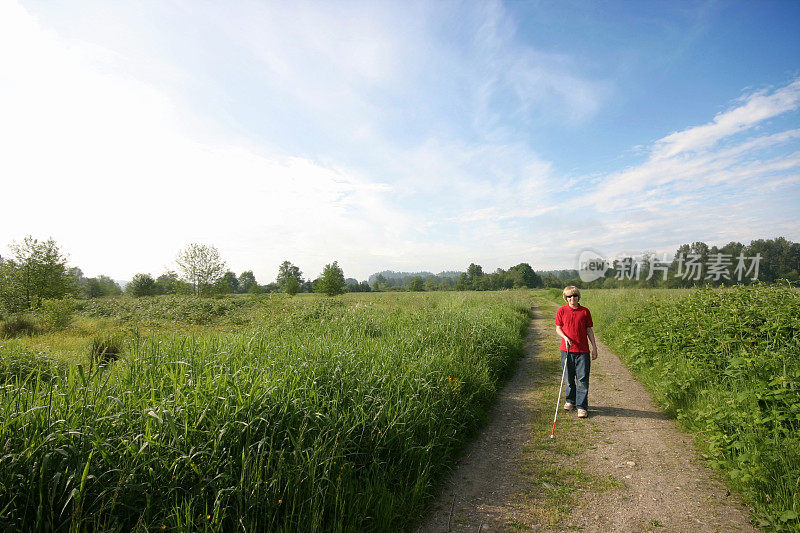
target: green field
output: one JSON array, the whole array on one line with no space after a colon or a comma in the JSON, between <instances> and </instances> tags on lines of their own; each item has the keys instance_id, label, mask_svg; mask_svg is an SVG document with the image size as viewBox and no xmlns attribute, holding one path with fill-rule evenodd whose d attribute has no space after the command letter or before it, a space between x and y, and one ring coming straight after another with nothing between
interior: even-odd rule
<instances>
[{"instance_id":1,"label":"green field","mask_svg":"<svg viewBox=\"0 0 800 533\"><path fill-rule=\"evenodd\" d=\"M92 301L81 304L73 323L62 331L0 341L0 529L8 531L53 530L151 531L246 530L359 531L408 529L420 517L436 485L467 438L479 424L500 383L520 356L530 315L530 294L524 290L493 293L371 294L336 297L195 299L168 297ZM90 360L91 346L121 353Z\"/></svg>"},{"instance_id":2,"label":"green field","mask_svg":"<svg viewBox=\"0 0 800 533\"><path fill-rule=\"evenodd\" d=\"M313 295L215 298L171 297L104 299L79 302L72 321L59 331L57 307L26 319L37 333L0 339L0 530L202 531L254 530L299 531L388 531L413 529L462 446L482 421L489 404L521 353L532 299L528 290L478 293L367 293L330 298ZM760 524L770 530L800 529L800 293L787 286L756 286L746 288L683 290L585 290L581 301L592 310L599 337L621 355L659 402L694 434L706 457L747 500ZM541 294L559 302L560 290L542 290Z\"/></svg>"}]
</instances>

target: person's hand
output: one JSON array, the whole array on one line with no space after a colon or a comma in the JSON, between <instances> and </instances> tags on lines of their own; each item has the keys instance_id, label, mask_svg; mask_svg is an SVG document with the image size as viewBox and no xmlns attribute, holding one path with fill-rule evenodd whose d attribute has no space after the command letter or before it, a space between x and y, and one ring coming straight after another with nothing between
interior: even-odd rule
<instances>
[{"instance_id":1,"label":"person's hand","mask_svg":"<svg viewBox=\"0 0 800 533\"><path fill-rule=\"evenodd\" d=\"M572 342L570 339L566 338L565 339L566 352L567 350L568 352L571 346Z\"/></svg>"},{"instance_id":2,"label":"person's hand","mask_svg":"<svg viewBox=\"0 0 800 533\"><path fill-rule=\"evenodd\" d=\"M592 349L591 355L591 359L593 360L597 359L598 353L597 347L595 345Z\"/></svg>"}]
</instances>

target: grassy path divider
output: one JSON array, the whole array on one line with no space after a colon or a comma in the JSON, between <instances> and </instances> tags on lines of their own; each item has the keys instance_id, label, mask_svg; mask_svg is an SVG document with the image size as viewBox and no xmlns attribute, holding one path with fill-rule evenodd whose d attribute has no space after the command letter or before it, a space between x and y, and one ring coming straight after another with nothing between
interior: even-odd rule
<instances>
[{"instance_id":1,"label":"grassy path divider","mask_svg":"<svg viewBox=\"0 0 800 533\"><path fill-rule=\"evenodd\" d=\"M557 423L555 439L549 439L562 369L560 358L560 341L555 332L555 313L558 305L538 291L533 298L539 313L538 327L539 337L537 355L541 370L533 397L535 406L533 425L536 429L529 444L525 447L522 473L535 481L535 489L529 488L524 494L530 515L538 526L554 527L570 514L587 492L600 493L620 487L620 483L610 476L597 475L586 468L583 462L574 459L594 444L591 426L561 410Z\"/></svg>"},{"instance_id":2,"label":"grassy path divider","mask_svg":"<svg viewBox=\"0 0 800 533\"><path fill-rule=\"evenodd\" d=\"M555 333L555 313L559 306L538 291L534 299L542 316L541 323L540 359L542 363L542 381L536 392L540 406L536 411L536 425L538 431L525 451L526 462L525 473L538 481L542 488L536 493L530 493L536 503L531 509L542 525L555 526L570 514L588 492L599 494L619 488L621 484L611 476L599 475L586 468L584 463L574 459L594 445L594 437L591 426L562 410L559 414L555 439L549 438L562 368L561 361L560 340Z\"/></svg>"}]
</instances>

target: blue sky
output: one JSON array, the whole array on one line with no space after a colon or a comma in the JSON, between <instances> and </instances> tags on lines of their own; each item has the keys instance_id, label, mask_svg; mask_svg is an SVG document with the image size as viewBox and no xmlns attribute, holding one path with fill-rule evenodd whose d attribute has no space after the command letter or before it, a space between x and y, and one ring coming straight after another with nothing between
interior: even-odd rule
<instances>
[{"instance_id":1,"label":"blue sky","mask_svg":"<svg viewBox=\"0 0 800 533\"><path fill-rule=\"evenodd\" d=\"M261 283L273 280L283 259L297 264L307 277L317 277L325 264L337 259L348 277L362 279L379 270L462 270L473 261L490 271L528 261L536 270L573 267L580 250L671 253L681 244L699 240L714 244L780 236L800 240L800 2L66 2L1 0L0 7L0 175L4 184L0 222L0 247L28 236L53 237L86 274L128 279L138 272L163 273L186 243L199 242L217 246L232 271L253 270Z\"/></svg>"}]
</instances>

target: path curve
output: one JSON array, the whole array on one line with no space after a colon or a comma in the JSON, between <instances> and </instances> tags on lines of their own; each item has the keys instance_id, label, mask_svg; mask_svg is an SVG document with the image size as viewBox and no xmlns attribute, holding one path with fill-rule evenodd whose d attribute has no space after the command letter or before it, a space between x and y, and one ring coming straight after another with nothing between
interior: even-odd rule
<instances>
[{"instance_id":1,"label":"path curve","mask_svg":"<svg viewBox=\"0 0 800 533\"><path fill-rule=\"evenodd\" d=\"M596 479L608 479L613 487L600 489L595 485L581 490L579 503L553 523L548 523L536 509L535 488L544 485L526 465L530 454L537 453L536 443L549 437L559 376L553 376L557 363L557 353L548 358L543 348L554 335L554 307L536 308L526 341L526 351L514 375L501 392L489 415L489 423L468 447L458 465L449 477L428 518L418 529L421 533L475 531L662 531L666 532L757 531L750 525L748 510L716 477L700 458L692 436L680 430L677 424L655 406L646 390L606 346L599 342L599 358L593 363L590 390L590 419L574 420L574 413L559 413L558 439L570 439L569 429L572 424L586 424L580 430L587 442L576 454L552 465L558 468L575 465ZM562 416L571 418L562 424Z\"/></svg>"}]
</instances>

